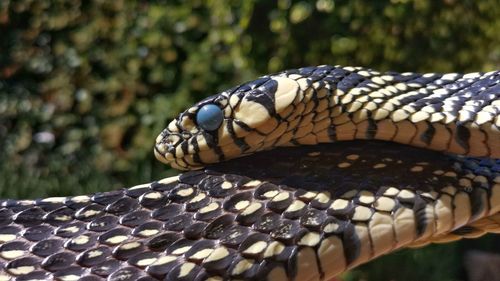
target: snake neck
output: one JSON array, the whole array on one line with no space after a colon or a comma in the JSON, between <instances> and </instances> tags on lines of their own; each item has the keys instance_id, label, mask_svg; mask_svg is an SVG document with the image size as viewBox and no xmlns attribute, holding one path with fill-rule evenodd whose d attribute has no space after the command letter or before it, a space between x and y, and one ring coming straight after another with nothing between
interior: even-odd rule
<instances>
[{"instance_id":1,"label":"snake neck","mask_svg":"<svg viewBox=\"0 0 500 281\"><path fill-rule=\"evenodd\" d=\"M337 67L327 71L317 67L285 72L279 75L292 80L298 85L294 101L278 114L276 126L266 137L264 147L295 145L311 145L339 141L361 139L374 139L394 142L462 155L500 158L500 104L498 100L500 96L500 72L460 74L452 74L382 73L361 68Z\"/></svg>"}]
</instances>

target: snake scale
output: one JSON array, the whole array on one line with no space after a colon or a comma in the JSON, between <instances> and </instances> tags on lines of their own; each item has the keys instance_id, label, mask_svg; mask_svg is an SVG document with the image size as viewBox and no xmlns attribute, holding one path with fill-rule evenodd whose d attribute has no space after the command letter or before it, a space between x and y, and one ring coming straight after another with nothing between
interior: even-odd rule
<instances>
[{"instance_id":1,"label":"snake scale","mask_svg":"<svg viewBox=\"0 0 500 281\"><path fill-rule=\"evenodd\" d=\"M157 138L154 151L159 160L184 171L176 176L124 189L90 195L30 200L0 200L0 280L327 280L346 270L398 249L479 236L489 232L500 232L500 72L457 74L382 73L360 67L318 66L286 71L243 84L201 101L180 114Z\"/></svg>"}]
</instances>

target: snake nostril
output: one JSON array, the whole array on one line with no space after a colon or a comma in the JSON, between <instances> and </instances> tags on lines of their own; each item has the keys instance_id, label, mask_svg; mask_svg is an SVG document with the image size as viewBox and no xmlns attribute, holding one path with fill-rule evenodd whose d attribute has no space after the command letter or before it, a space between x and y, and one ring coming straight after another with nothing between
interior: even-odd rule
<instances>
[{"instance_id":1,"label":"snake nostril","mask_svg":"<svg viewBox=\"0 0 500 281\"><path fill-rule=\"evenodd\" d=\"M175 154L176 148L173 146L168 146L167 151L167 153L174 154Z\"/></svg>"}]
</instances>

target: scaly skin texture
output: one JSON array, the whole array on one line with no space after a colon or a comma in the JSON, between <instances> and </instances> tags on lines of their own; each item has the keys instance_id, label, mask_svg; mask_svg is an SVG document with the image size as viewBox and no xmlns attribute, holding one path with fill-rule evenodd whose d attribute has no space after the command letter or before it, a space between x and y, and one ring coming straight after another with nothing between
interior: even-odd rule
<instances>
[{"instance_id":1,"label":"scaly skin texture","mask_svg":"<svg viewBox=\"0 0 500 281\"><path fill-rule=\"evenodd\" d=\"M386 140L434 150L472 156L500 158L500 99L500 72L459 74L382 73L359 67L319 66L286 71L274 75L266 76L223 92L201 101L174 119L156 140L155 153L158 159L179 169L191 169L278 146L303 145L358 139ZM215 104L223 110L225 118L223 123L217 131L209 132L200 129L194 120L198 109L205 104Z\"/></svg>"},{"instance_id":2,"label":"scaly skin texture","mask_svg":"<svg viewBox=\"0 0 500 281\"><path fill-rule=\"evenodd\" d=\"M348 269L404 247L417 247L434 242L450 242L464 237L473 238L488 232L500 233L500 160L496 160L500 153L500 72L459 75L379 73L360 68L322 66L288 71L247 83L202 101L180 115L157 139L155 152L159 159L181 169L198 169L169 178L116 191L76 197L0 201L0 280L176 280L323 280L331 278ZM210 132L200 129L194 120L198 109L205 104L215 104L224 110L225 120L218 130ZM318 145L278 149L204 167L205 165L280 146L298 146L302 144ZM354 139L373 139L369 141L343 141ZM460 154L456 157L441 152Z\"/></svg>"}]
</instances>

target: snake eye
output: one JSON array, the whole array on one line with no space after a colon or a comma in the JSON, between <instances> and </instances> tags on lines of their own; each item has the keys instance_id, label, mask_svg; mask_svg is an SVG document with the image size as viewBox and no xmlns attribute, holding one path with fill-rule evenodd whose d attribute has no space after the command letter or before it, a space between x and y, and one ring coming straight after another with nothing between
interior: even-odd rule
<instances>
[{"instance_id":1,"label":"snake eye","mask_svg":"<svg viewBox=\"0 0 500 281\"><path fill-rule=\"evenodd\" d=\"M199 126L204 130L209 131L213 131L218 129L221 124L223 120L223 113L221 109L217 106L213 104L206 104L200 108L196 115L196 121Z\"/></svg>"}]
</instances>

